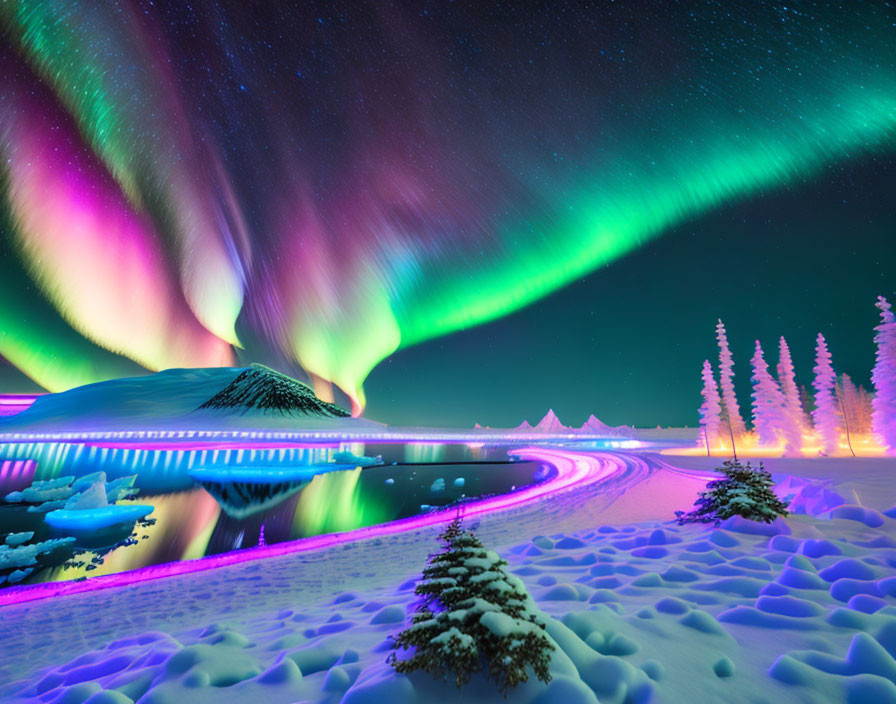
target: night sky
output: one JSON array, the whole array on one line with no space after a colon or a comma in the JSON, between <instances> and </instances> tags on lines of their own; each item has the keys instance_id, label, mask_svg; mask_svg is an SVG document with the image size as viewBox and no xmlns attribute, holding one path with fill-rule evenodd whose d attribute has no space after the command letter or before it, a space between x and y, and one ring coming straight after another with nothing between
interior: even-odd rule
<instances>
[{"instance_id":1,"label":"night sky","mask_svg":"<svg viewBox=\"0 0 896 704\"><path fill-rule=\"evenodd\" d=\"M757 337L774 364L779 334L788 337L800 383L810 383L814 336L825 333L837 369L868 385L876 295L896 296L893 236L896 214L896 9L889 3L490 3L484 2L222 3L208 2L11 2L1 5L0 153L0 390L60 389L146 369L263 362L312 381L321 395L367 404L366 416L392 423L503 426L538 420L550 406L568 424L581 424L592 411L608 423L695 425L703 358L717 359L713 326L720 316L728 326L742 404L748 403L749 357Z\"/></svg>"}]
</instances>

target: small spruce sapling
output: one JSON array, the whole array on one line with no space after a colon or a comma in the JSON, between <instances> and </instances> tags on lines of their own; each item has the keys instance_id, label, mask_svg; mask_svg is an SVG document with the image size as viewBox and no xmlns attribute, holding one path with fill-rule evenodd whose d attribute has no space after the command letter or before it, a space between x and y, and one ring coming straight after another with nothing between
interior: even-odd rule
<instances>
[{"instance_id":1,"label":"small spruce sapling","mask_svg":"<svg viewBox=\"0 0 896 704\"><path fill-rule=\"evenodd\" d=\"M761 461L758 468L753 468L748 461L745 465L735 461L725 461L718 470L724 474L724 478L711 481L707 484L705 491L700 492L693 511L688 512L676 511L676 519L680 525L687 523L718 523L735 515L759 522L772 523L779 516L788 516L787 506L774 494L772 477L763 467Z\"/></svg>"},{"instance_id":2,"label":"small spruce sapling","mask_svg":"<svg viewBox=\"0 0 896 704\"><path fill-rule=\"evenodd\" d=\"M528 680L530 668L538 679L546 683L551 679L549 667L553 645L545 632L545 624L534 608L534 604L519 579L505 570L507 563L494 552L486 549L472 532L462 528L460 519L454 519L440 536L445 546L444 550L431 556L415 591L420 598L410 627L393 637L396 649L415 649L408 659L399 659L394 652L389 659L390 664L400 673L423 670L439 679L451 676L459 688L469 682L472 674L487 666L487 675L505 697L514 686Z\"/></svg>"}]
</instances>

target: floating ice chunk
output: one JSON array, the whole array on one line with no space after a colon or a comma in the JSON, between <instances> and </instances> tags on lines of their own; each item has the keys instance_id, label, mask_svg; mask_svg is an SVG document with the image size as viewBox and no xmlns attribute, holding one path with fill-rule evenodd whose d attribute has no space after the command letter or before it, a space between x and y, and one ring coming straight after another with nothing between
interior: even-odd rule
<instances>
[{"instance_id":1,"label":"floating ice chunk","mask_svg":"<svg viewBox=\"0 0 896 704\"><path fill-rule=\"evenodd\" d=\"M37 503L67 499L73 494L72 484L74 476L63 476L55 479L35 482L29 487L20 491L10 493L6 495L5 500L9 502L18 502Z\"/></svg>"},{"instance_id":2,"label":"floating ice chunk","mask_svg":"<svg viewBox=\"0 0 896 704\"><path fill-rule=\"evenodd\" d=\"M443 478L438 478L431 484L430 491L434 493L443 492L446 486L445 479Z\"/></svg>"},{"instance_id":3,"label":"floating ice chunk","mask_svg":"<svg viewBox=\"0 0 896 704\"><path fill-rule=\"evenodd\" d=\"M85 532L92 532L99 529L136 521L153 512L154 507L149 505L109 505L97 508L73 510L65 509L53 511L47 514L45 519L48 525L64 532L80 533Z\"/></svg>"},{"instance_id":4,"label":"floating ice chunk","mask_svg":"<svg viewBox=\"0 0 896 704\"><path fill-rule=\"evenodd\" d=\"M7 544L0 544L0 569L5 569L28 566L36 564L38 555L49 553L57 548L74 542L74 538L67 537L65 538L55 539L34 543L25 544L17 546L11 546Z\"/></svg>"},{"instance_id":5,"label":"floating ice chunk","mask_svg":"<svg viewBox=\"0 0 896 704\"><path fill-rule=\"evenodd\" d=\"M72 496L65 504L65 510L69 511L76 510L87 510L100 509L109 505L106 494L105 483L105 474L101 472L99 477L87 488L83 491Z\"/></svg>"},{"instance_id":6,"label":"floating ice chunk","mask_svg":"<svg viewBox=\"0 0 896 704\"><path fill-rule=\"evenodd\" d=\"M81 476L72 483L72 488L75 493L87 490L98 483L106 484L106 474L104 471L100 471Z\"/></svg>"},{"instance_id":7,"label":"floating ice chunk","mask_svg":"<svg viewBox=\"0 0 896 704\"><path fill-rule=\"evenodd\" d=\"M453 485L458 488L464 487L465 483L465 479L463 477L459 477L454 480Z\"/></svg>"},{"instance_id":8,"label":"floating ice chunk","mask_svg":"<svg viewBox=\"0 0 896 704\"><path fill-rule=\"evenodd\" d=\"M34 531L29 531L27 532L11 533L6 536L5 540L5 544L12 547L16 547L21 545L32 539L34 535Z\"/></svg>"},{"instance_id":9,"label":"floating ice chunk","mask_svg":"<svg viewBox=\"0 0 896 704\"><path fill-rule=\"evenodd\" d=\"M26 577L32 572L33 572L33 568L26 568L24 569L18 569L9 574L7 578L10 584L16 583L22 581Z\"/></svg>"},{"instance_id":10,"label":"floating ice chunk","mask_svg":"<svg viewBox=\"0 0 896 704\"><path fill-rule=\"evenodd\" d=\"M139 489L135 488L133 485L138 475L134 474L116 479L106 484L106 488L107 502L114 503L122 499L129 498L139 493Z\"/></svg>"},{"instance_id":11,"label":"floating ice chunk","mask_svg":"<svg viewBox=\"0 0 896 704\"><path fill-rule=\"evenodd\" d=\"M46 513L55 510L65 508L66 500L62 500L49 501L36 505L29 506L27 510L30 513Z\"/></svg>"},{"instance_id":12,"label":"floating ice chunk","mask_svg":"<svg viewBox=\"0 0 896 704\"><path fill-rule=\"evenodd\" d=\"M340 464L347 464L357 466L366 467L383 464L382 457L369 457L356 455L349 451L339 451L333 454L333 462Z\"/></svg>"}]
</instances>

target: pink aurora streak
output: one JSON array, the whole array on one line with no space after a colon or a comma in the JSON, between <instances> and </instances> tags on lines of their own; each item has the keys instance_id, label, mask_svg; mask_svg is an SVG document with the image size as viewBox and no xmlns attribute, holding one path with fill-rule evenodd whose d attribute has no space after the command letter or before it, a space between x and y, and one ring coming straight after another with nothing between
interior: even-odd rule
<instances>
[{"instance_id":1,"label":"pink aurora streak","mask_svg":"<svg viewBox=\"0 0 896 704\"><path fill-rule=\"evenodd\" d=\"M113 351L129 356L148 368L157 370L172 366L217 366L233 364L232 348L201 325L188 307L149 218L133 210L113 181L65 128L53 125L38 109L20 110L7 121L9 196L19 245L41 288L67 321L84 336Z\"/></svg>"}]
</instances>

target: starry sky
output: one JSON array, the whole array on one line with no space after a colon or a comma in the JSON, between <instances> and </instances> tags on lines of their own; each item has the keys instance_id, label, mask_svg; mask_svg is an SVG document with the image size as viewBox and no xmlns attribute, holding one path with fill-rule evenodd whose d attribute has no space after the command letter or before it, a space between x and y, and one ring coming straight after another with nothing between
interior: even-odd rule
<instances>
[{"instance_id":1,"label":"starry sky","mask_svg":"<svg viewBox=\"0 0 896 704\"><path fill-rule=\"evenodd\" d=\"M391 423L500 426L536 420L551 406L565 423L580 424L591 411L609 423L695 424L702 359L715 356L714 323L721 316L728 327L744 402L748 397L748 360L757 337L771 354L781 333L789 340L800 384L810 382L813 336L825 332L838 370L868 384L875 296L895 293L892 234L896 223L896 10L890 3L650 2L565 3L433 2L20 2L1 5L0 153L0 382L5 390L61 389L110 377L170 367L264 362L312 382L319 393Z\"/></svg>"}]
</instances>

